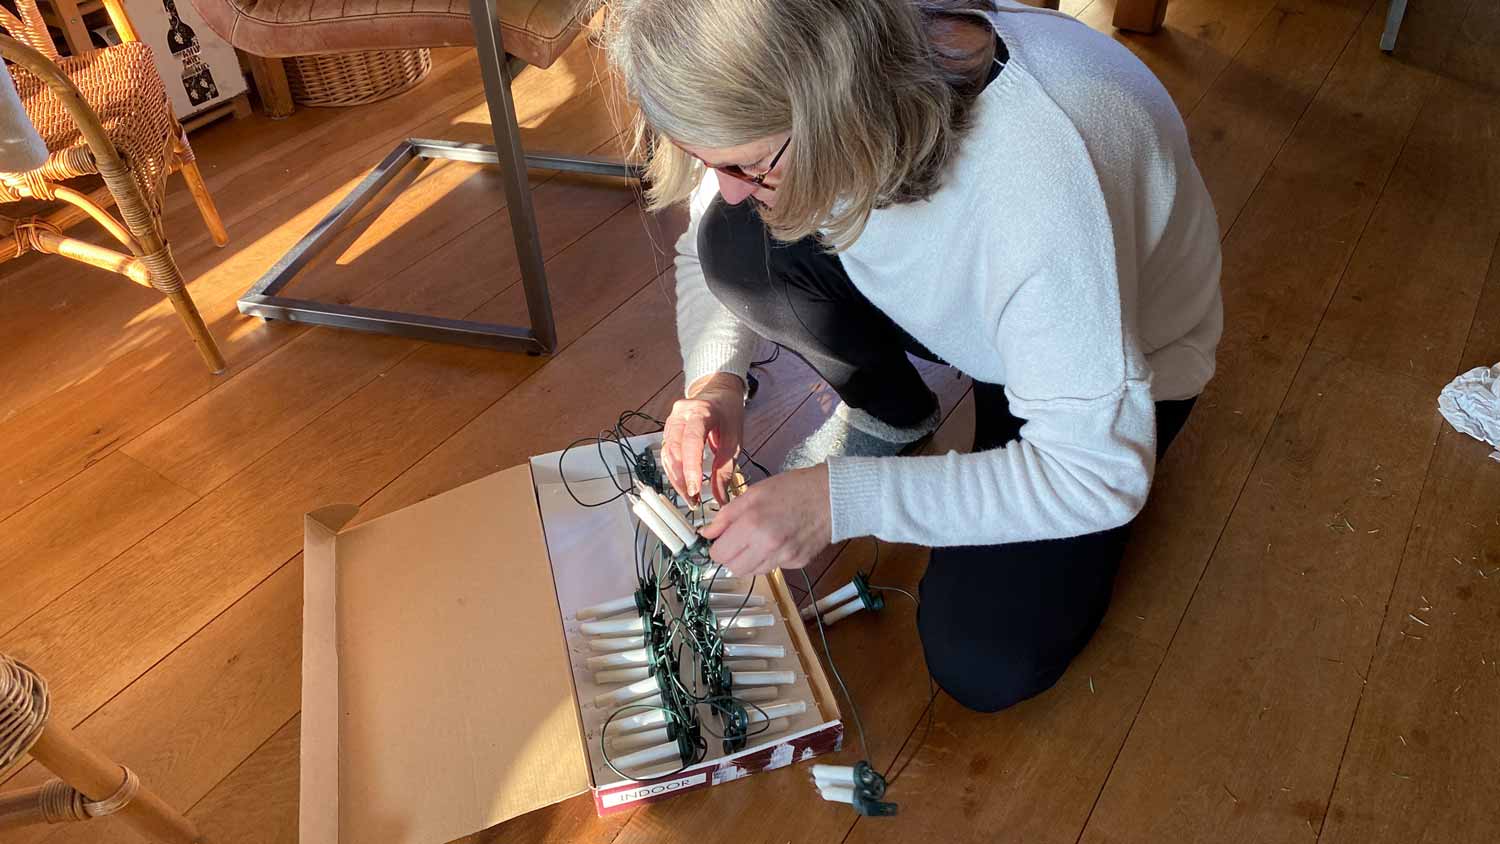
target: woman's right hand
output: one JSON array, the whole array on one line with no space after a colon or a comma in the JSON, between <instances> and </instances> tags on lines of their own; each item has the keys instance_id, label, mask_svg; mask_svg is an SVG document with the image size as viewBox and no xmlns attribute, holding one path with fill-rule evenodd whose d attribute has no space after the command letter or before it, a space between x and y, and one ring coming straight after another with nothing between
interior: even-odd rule
<instances>
[{"instance_id":1,"label":"woman's right hand","mask_svg":"<svg viewBox=\"0 0 1500 844\"><path fill-rule=\"evenodd\" d=\"M745 382L735 375L719 372L702 378L689 387L686 398L675 402L665 425L662 452L663 469L673 488L687 501L697 505L702 491L702 457L706 444L713 452L711 479L713 496L722 503L728 501L728 485L735 468L734 460L742 443L745 408Z\"/></svg>"}]
</instances>

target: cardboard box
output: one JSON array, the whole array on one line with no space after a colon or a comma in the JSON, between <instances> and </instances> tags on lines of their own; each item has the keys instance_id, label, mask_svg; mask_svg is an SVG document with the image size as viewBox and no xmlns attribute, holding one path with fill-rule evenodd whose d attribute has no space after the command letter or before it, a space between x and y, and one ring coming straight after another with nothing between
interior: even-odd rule
<instances>
[{"instance_id":1,"label":"cardboard box","mask_svg":"<svg viewBox=\"0 0 1500 844\"><path fill-rule=\"evenodd\" d=\"M574 495L601 502L617 492L611 473L624 471L618 450L589 448L545 455L356 527L344 529L358 508L328 507L306 517L300 831L301 844L441 844L589 790L601 815L837 750L844 732L834 696L779 572L755 582L780 617L756 641L787 645L780 668L797 670L798 684L783 688L783 698L804 698L810 707L786 729L729 756L713 741L705 761L664 779L641 782L620 779L599 758L599 727L607 713L595 708L592 674L582 663L590 651L573 618L577 609L634 591L634 523L624 499L594 508L579 506L561 483L565 472Z\"/></svg>"}]
</instances>

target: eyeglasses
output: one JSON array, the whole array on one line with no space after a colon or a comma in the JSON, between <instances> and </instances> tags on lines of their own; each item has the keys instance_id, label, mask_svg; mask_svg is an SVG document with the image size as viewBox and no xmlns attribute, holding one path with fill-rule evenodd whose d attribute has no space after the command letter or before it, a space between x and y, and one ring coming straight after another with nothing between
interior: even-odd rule
<instances>
[{"instance_id":1,"label":"eyeglasses","mask_svg":"<svg viewBox=\"0 0 1500 844\"><path fill-rule=\"evenodd\" d=\"M764 171L758 174L752 175L747 173L737 165L730 165L718 167L710 167L722 174L765 190L774 191L776 187L766 185L765 180L776 167L789 145L791 139L790 135L781 146Z\"/></svg>"}]
</instances>

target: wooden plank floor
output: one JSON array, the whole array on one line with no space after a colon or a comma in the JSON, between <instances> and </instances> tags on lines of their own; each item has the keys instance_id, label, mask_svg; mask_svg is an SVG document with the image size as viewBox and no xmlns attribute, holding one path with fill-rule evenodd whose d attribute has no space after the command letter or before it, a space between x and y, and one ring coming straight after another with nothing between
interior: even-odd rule
<instances>
[{"instance_id":1,"label":"wooden plank floor","mask_svg":"<svg viewBox=\"0 0 1500 844\"><path fill-rule=\"evenodd\" d=\"M474 836L473 842L868 842L889 840L1059 842L1492 842L1500 839L1500 719L1500 466L1436 415L1435 394L1457 372L1500 359L1500 6L1483 0L1428 0L1410 5L1395 57L1376 50L1386 5L1376 0L1172 0L1164 33L1121 39L1159 74L1183 112L1221 220L1227 324L1218 375L1161 470L1101 632L1055 689L1008 712L982 717L930 693L908 601L832 628L830 645L864 717L873 761L892 770L900 817L869 822L817 799L802 770L779 771L602 820L578 798ZM164 302L112 276L33 256L0 266L0 648L37 666L52 682L55 712L196 818L214 843L296 841L302 512L330 503L357 502L369 519L600 429L629 407L662 414L682 387L670 303L670 251L682 214L644 215L624 182L532 173L563 348L545 360L243 319L233 301L401 136L483 140L488 132L476 65L463 50L445 50L422 87L374 106L214 124L194 142L233 239L215 250L179 184L166 205L175 251L232 368L209 377ZM466 165L439 163L409 177L401 199L380 203L296 289L338 301L512 321L525 313L496 174ZM525 72L516 83L527 146L579 152L615 150L622 107L595 51L582 39L550 72ZM747 438L772 462L830 411L834 397L787 354L764 370ZM966 381L926 368L949 413L931 449L966 448L973 429ZM7 842L138 842L118 822L108 820L8 834ZM811 570L821 593L875 561L871 541L834 548ZM920 548L881 546L877 582L912 589L926 562ZM1113 0L1071 0L1063 8L1107 32ZM34 785L45 774L32 764L4 785Z\"/></svg>"}]
</instances>

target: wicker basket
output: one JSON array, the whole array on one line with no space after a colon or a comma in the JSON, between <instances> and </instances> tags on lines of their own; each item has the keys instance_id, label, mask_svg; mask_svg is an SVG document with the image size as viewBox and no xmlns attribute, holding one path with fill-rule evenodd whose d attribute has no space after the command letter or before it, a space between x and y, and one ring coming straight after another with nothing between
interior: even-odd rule
<instances>
[{"instance_id":1,"label":"wicker basket","mask_svg":"<svg viewBox=\"0 0 1500 844\"><path fill-rule=\"evenodd\" d=\"M353 106L377 101L400 93L419 83L431 71L431 52L426 48L292 57L284 61L292 96L297 103L307 106L332 107Z\"/></svg>"}]
</instances>

